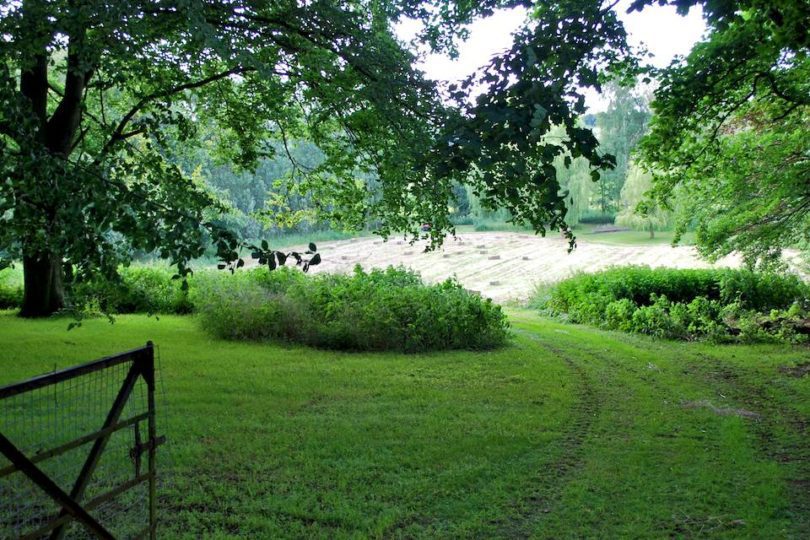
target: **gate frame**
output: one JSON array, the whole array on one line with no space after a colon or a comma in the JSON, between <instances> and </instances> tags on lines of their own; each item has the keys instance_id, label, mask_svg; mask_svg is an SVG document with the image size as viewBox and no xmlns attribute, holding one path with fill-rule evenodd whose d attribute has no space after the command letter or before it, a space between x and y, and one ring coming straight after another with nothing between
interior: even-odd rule
<instances>
[{"instance_id":1,"label":"gate frame","mask_svg":"<svg viewBox=\"0 0 810 540\"><path fill-rule=\"evenodd\" d=\"M149 523L135 538L156 538L157 511L156 502L156 448L166 440L156 434L154 345L150 340L146 346L39 376L17 383L0 387L0 400L56 384L128 362L132 362L101 429L29 457L21 451L0 431L0 451L12 464L0 470L0 479L17 471L23 473L61 507L57 515L42 526L21 538L40 538L49 532L52 540L62 539L71 521L77 521L98 538L114 539L113 535L90 514L95 507L144 482L148 482ZM136 468L136 477L82 505L81 500L91 477L112 433L134 425L136 441L130 453ZM69 494L61 488L35 464L91 442L94 442ZM140 376L147 385L147 411L122 421L118 420ZM140 442L138 426L143 419L147 421L148 438L146 442ZM148 455L148 473L140 474L140 460L143 453Z\"/></svg>"}]
</instances>

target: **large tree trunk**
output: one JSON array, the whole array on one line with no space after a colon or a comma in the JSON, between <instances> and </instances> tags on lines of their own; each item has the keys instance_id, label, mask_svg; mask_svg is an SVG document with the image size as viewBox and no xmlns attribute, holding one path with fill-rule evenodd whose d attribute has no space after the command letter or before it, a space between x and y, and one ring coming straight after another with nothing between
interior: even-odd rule
<instances>
[{"instance_id":1,"label":"large tree trunk","mask_svg":"<svg viewBox=\"0 0 810 540\"><path fill-rule=\"evenodd\" d=\"M68 3L76 23L68 27L67 65L62 96L51 117L47 119L48 75L48 63L50 56L47 45L52 38L45 22L47 14L44 10L44 3L36 0L23 0L23 23L29 28L31 40L40 48L34 54L27 69L20 73L20 87L22 95L30 100L32 111L39 123L36 149L41 145L45 151L55 157L66 161L73 150L81 121L82 105L87 85L93 73L93 69L83 51L85 47L86 29L78 4L73 2ZM41 317L50 315L64 307L65 301L62 258L58 253L31 246L23 249L24 298L20 315L24 317ZM41 210L51 219L55 211L47 202ZM50 219L50 225L59 226Z\"/></svg>"},{"instance_id":2,"label":"large tree trunk","mask_svg":"<svg viewBox=\"0 0 810 540\"><path fill-rule=\"evenodd\" d=\"M24 286L24 295L22 308L19 314L23 317L44 317L50 315L64 307L64 287L62 261L60 257L52 253L40 253L23 256Z\"/></svg>"}]
</instances>

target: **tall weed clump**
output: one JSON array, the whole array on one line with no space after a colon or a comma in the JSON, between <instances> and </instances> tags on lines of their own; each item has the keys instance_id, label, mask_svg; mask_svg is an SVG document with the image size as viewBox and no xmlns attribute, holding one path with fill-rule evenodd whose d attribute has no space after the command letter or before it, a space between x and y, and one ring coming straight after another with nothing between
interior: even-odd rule
<instances>
[{"instance_id":1,"label":"tall weed clump","mask_svg":"<svg viewBox=\"0 0 810 540\"><path fill-rule=\"evenodd\" d=\"M78 309L114 314L137 313L162 314L186 314L193 311L193 306L189 299L188 291L183 289L180 280L171 278L175 272L169 268L153 266L133 266L120 269L115 277L109 278L100 276L90 279L76 282L70 285L68 290L70 303Z\"/></svg>"},{"instance_id":2,"label":"tall weed clump","mask_svg":"<svg viewBox=\"0 0 810 540\"><path fill-rule=\"evenodd\" d=\"M17 308L22 304L23 296L23 282L21 269L14 267L7 267L0 270L0 309L13 309Z\"/></svg>"},{"instance_id":3,"label":"tall weed clump","mask_svg":"<svg viewBox=\"0 0 810 540\"><path fill-rule=\"evenodd\" d=\"M758 341L807 341L810 330L810 286L792 273L763 273L746 270L722 269L654 269L644 266L613 267L593 274L578 274L550 288L541 288L529 304L555 315L562 315L572 322L590 324L610 329L647 334L665 338Z\"/></svg>"},{"instance_id":4,"label":"tall weed clump","mask_svg":"<svg viewBox=\"0 0 810 540\"><path fill-rule=\"evenodd\" d=\"M417 274L402 268L391 268L366 272L358 267L353 274L307 276L293 270L282 269L271 272L256 270L197 285L194 299L203 327L217 337L229 339L278 339L322 348L344 350L418 352L454 349L487 349L503 345L508 338L508 323L500 307L465 290L454 279L435 285L425 285Z\"/></svg>"}]
</instances>

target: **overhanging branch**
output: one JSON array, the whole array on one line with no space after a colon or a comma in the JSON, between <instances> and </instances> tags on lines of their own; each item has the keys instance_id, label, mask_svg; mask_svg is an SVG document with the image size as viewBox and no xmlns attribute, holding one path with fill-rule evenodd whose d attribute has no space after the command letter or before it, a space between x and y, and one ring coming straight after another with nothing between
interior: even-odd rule
<instances>
[{"instance_id":1,"label":"overhanging branch","mask_svg":"<svg viewBox=\"0 0 810 540\"><path fill-rule=\"evenodd\" d=\"M110 138L104 146L100 154L102 156L106 155L113 146L118 142L134 135L140 132L140 130L135 130L128 132L124 132L129 123L136 115L153 101L164 98L189 90L202 87L230 76L245 73L253 70L253 68L239 66L223 71L200 80L185 83L154 93L145 96L124 115L111 134Z\"/></svg>"}]
</instances>

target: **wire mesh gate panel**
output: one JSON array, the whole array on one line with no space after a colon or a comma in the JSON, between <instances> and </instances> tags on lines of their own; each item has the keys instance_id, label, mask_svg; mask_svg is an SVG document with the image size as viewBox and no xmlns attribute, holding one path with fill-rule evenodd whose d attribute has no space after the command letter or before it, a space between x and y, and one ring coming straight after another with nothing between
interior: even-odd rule
<instances>
[{"instance_id":1,"label":"wire mesh gate panel","mask_svg":"<svg viewBox=\"0 0 810 540\"><path fill-rule=\"evenodd\" d=\"M151 342L144 347L0 388L0 538L156 538L156 449L164 440L156 434L154 349Z\"/></svg>"}]
</instances>

